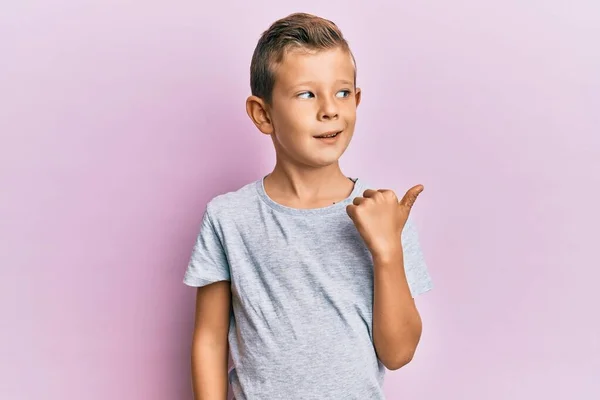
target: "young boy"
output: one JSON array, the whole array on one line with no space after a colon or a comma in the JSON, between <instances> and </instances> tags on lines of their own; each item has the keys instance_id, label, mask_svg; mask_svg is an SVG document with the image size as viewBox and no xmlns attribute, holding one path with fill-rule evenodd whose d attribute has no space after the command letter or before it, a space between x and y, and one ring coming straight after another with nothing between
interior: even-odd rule
<instances>
[{"instance_id":1,"label":"young boy","mask_svg":"<svg viewBox=\"0 0 600 400\"><path fill-rule=\"evenodd\" d=\"M251 62L251 95L247 100L247 113L260 132L271 137L276 151L276 164L270 174L235 191L218 196L209 202L184 280L187 285L198 287L192 357L193 386L196 399L225 399L229 382L237 400L384 399L382 387L385 368L395 370L411 361L421 334L421 321L413 297L432 288L422 255L415 228L408 216L413 203L423 187L417 184L400 199L390 190L371 190L362 180L345 177L337 162L352 139L361 92L356 86L356 66L348 44L334 23L309 14L294 14L275 22L260 38ZM229 350L235 367L227 373Z\"/></svg>"}]
</instances>

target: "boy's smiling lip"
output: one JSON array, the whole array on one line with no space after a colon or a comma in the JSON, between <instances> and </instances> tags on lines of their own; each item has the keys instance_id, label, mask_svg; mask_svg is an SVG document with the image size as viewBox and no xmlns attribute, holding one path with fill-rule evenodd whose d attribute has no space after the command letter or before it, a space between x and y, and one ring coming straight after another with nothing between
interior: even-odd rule
<instances>
[{"instance_id":1,"label":"boy's smiling lip","mask_svg":"<svg viewBox=\"0 0 600 400\"><path fill-rule=\"evenodd\" d=\"M315 138L327 138L327 136L332 136L329 138L334 138L338 136L343 132L343 129L339 130L332 130L316 135L312 136Z\"/></svg>"}]
</instances>

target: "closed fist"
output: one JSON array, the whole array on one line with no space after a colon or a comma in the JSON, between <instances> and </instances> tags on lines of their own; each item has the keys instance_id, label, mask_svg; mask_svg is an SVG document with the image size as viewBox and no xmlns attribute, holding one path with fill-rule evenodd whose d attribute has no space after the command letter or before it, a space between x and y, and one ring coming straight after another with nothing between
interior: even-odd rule
<instances>
[{"instance_id":1,"label":"closed fist","mask_svg":"<svg viewBox=\"0 0 600 400\"><path fill-rule=\"evenodd\" d=\"M361 197L357 197L353 200L353 204L347 206L347 212L370 251L374 257L385 257L401 248L401 235L412 207L420 193L425 189L422 185L416 185L407 191L400 202L393 190L366 190Z\"/></svg>"}]
</instances>

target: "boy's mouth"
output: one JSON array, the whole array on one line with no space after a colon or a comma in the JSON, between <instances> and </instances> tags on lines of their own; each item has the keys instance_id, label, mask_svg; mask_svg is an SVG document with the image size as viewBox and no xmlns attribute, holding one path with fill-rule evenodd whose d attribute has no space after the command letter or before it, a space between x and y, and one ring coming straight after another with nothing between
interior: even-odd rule
<instances>
[{"instance_id":1,"label":"boy's mouth","mask_svg":"<svg viewBox=\"0 0 600 400\"><path fill-rule=\"evenodd\" d=\"M343 132L341 131L330 131L332 132L327 132L323 134L314 136L315 138L322 139L329 139L334 138L338 136Z\"/></svg>"}]
</instances>

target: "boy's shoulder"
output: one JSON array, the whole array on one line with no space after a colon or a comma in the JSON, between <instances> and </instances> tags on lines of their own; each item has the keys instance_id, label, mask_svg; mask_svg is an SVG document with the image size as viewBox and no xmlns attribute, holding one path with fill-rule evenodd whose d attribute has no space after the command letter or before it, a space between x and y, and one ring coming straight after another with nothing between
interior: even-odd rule
<instances>
[{"instance_id":1,"label":"boy's shoulder","mask_svg":"<svg viewBox=\"0 0 600 400\"><path fill-rule=\"evenodd\" d=\"M212 217L218 217L224 214L238 213L246 207L258 196L257 187L257 184L261 181L255 180L245 184L237 189L219 194L210 199L206 206L207 212Z\"/></svg>"}]
</instances>

